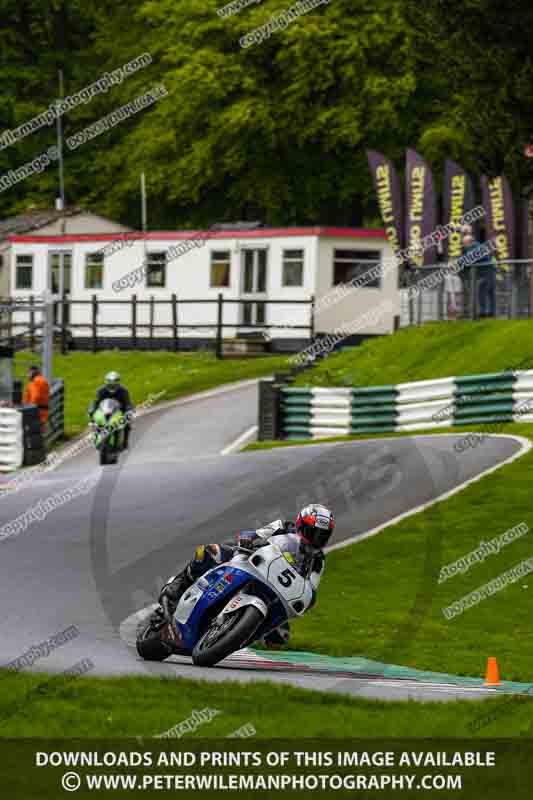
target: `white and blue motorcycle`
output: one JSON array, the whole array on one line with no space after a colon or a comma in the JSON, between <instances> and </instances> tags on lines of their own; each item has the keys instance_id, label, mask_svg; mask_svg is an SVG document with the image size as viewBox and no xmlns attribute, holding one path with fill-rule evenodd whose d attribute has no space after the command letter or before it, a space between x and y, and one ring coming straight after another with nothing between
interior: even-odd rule
<instances>
[{"instance_id":1,"label":"white and blue motorcycle","mask_svg":"<svg viewBox=\"0 0 533 800\"><path fill-rule=\"evenodd\" d=\"M290 618L302 616L313 603L313 589L311 583L296 570L294 554L270 543L255 550L247 550L239 547L231 560L207 572L183 594L173 616L168 616L168 609L163 608L167 616L164 624L154 625L152 619L141 624L137 634L137 651L144 660L162 661L174 654L191 656L195 665L213 666L231 654L261 639Z\"/></svg>"}]
</instances>

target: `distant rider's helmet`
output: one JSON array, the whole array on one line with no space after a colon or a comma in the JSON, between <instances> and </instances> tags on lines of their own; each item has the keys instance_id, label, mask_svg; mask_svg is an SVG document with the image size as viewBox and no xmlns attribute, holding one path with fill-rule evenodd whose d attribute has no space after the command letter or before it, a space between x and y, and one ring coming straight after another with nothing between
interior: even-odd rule
<instances>
[{"instance_id":1,"label":"distant rider's helmet","mask_svg":"<svg viewBox=\"0 0 533 800\"><path fill-rule=\"evenodd\" d=\"M117 371L112 371L107 373L105 377L105 383L109 391L113 394L115 394L120 384L120 375Z\"/></svg>"},{"instance_id":2,"label":"distant rider's helmet","mask_svg":"<svg viewBox=\"0 0 533 800\"><path fill-rule=\"evenodd\" d=\"M302 509L298 514L295 523L296 531L304 541L316 548L322 549L327 545L335 527L335 522L334 515L325 507L319 504L310 504Z\"/></svg>"}]
</instances>

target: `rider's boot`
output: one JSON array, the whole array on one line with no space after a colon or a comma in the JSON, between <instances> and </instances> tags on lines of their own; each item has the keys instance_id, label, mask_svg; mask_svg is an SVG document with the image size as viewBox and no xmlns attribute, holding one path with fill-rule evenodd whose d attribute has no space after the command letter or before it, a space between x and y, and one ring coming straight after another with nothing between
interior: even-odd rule
<instances>
[{"instance_id":1,"label":"rider's boot","mask_svg":"<svg viewBox=\"0 0 533 800\"><path fill-rule=\"evenodd\" d=\"M290 630L288 622L284 622L279 626L262 637L261 642L264 645L270 648L276 648L284 646L288 643L290 635Z\"/></svg>"},{"instance_id":2,"label":"rider's boot","mask_svg":"<svg viewBox=\"0 0 533 800\"><path fill-rule=\"evenodd\" d=\"M163 587L159 599L160 605L164 597L167 601L169 613L173 615L184 592L197 581L204 573L229 559L233 554L233 546L214 544L196 546L194 557L184 569Z\"/></svg>"}]
</instances>

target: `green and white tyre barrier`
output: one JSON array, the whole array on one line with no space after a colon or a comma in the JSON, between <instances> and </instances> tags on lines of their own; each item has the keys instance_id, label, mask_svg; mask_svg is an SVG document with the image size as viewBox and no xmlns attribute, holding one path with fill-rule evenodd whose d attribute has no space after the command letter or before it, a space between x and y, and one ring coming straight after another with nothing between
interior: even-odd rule
<instances>
[{"instance_id":1,"label":"green and white tyre barrier","mask_svg":"<svg viewBox=\"0 0 533 800\"><path fill-rule=\"evenodd\" d=\"M281 387L281 433L288 439L313 438L342 435L434 429L484 423L519 421L533 421L533 370L529 371L482 374L364 388Z\"/></svg>"}]
</instances>

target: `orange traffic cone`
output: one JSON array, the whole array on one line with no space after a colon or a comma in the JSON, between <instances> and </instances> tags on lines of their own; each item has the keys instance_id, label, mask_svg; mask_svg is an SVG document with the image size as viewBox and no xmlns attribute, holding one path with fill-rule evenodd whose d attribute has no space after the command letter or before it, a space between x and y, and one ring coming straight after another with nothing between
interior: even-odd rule
<instances>
[{"instance_id":1,"label":"orange traffic cone","mask_svg":"<svg viewBox=\"0 0 533 800\"><path fill-rule=\"evenodd\" d=\"M500 679L498 666L496 657L489 657L487 663L486 675L485 680L485 686L496 686L501 684Z\"/></svg>"}]
</instances>

